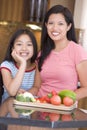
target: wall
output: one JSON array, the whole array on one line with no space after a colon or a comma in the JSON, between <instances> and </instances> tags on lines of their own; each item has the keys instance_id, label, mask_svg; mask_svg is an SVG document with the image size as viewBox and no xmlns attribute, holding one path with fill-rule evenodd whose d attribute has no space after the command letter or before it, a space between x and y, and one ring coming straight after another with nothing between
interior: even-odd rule
<instances>
[{"instance_id":1,"label":"wall","mask_svg":"<svg viewBox=\"0 0 87 130\"><path fill-rule=\"evenodd\" d=\"M0 0L0 21L9 21L12 23L8 25L0 25L0 63L1 63L4 57L8 44L8 42L13 32L18 28L24 27L23 14L24 14L23 10L24 12L24 2L27 0ZM73 13L74 3L75 0L69 1L71 0L48 0L49 6L48 6L49 8L54 5L57 4L61 4L68 7ZM38 44L38 49L40 49L40 40L41 32L39 31L33 31L36 37Z\"/></svg>"},{"instance_id":2,"label":"wall","mask_svg":"<svg viewBox=\"0 0 87 130\"><path fill-rule=\"evenodd\" d=\"M69 8L72 13L74 12L74 8L75 0L50 0L50 7L54 5L59 4L63 5Z\"/></svg>"},{"instance_id":3,"label":"wall","mask_svg":"<svg viewBox=\"0 0 87 130\"><path fill-rule=\"evenodd\" d=\"M76 0L75 3L74 17L75 23L75 27L80 30L79 33L79 37L81 45L83 46L86 51L87 51L87 0L82 0L84 1L80 0ZM78 9L77 7L78 5Z\"/></svg>"},{"instance_id":4,"label":"wall","mask_svg":"<svg viewBox=\"0 0 87 130\"><path fill-rule=\"evenodd\" d=\"M23 6L24 1L25 0L0 0L0 20L14 21L18 21L18 22L22 21Z\"/></svg>"}]
</instances>

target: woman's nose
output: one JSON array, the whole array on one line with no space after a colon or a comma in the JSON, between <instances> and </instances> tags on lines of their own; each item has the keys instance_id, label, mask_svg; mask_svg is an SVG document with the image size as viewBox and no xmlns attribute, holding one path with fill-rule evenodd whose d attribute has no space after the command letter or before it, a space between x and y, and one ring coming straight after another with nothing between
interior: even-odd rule
<instances>
[{"instance_id":1,"label":"woman's nose","mask_svg":"<svg viewBox=\"0 0 87 130\"><path fill-rule=\"evenodd\" d=\"M58 28L58 25L56 24L54 24L53 28L56 29Z\"/></svg>"}]
</instances>

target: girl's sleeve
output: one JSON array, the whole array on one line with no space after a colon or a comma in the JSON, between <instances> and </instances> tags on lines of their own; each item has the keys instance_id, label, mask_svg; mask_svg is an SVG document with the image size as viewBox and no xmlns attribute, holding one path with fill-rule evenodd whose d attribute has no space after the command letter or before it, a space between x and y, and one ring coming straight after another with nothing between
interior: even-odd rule
<instances>
[{"instance_id":1,"label":"girl's sleeve","mask_svg":"<svg viewBox=\"0 0 87 130\"><path fill-rule=\"evenodd\" d=\"M0 71L2 69L6 69L11 72L11 66L9 62L7 61L3 61L5 62L2 62L0 66Z\"/></svg>"}]
</instances>

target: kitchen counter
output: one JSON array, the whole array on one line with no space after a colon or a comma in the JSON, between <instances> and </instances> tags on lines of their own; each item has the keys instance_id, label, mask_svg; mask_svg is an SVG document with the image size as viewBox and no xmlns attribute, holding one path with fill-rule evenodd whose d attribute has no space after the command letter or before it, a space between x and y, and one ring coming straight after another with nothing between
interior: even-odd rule
<instances>
[{"instance_id":1,"label":"kitchen counter","mask_svg":"<svg viewBox=\"0 0 87 130\"><path fill-rule=\"evenodd\" d=\"M87 126L87 110L80 109L76 108L72 110L69 111L65 110L64 111L58 110L58 111L47 109L42 108L38 108L23 106L14 105L14 98L9 97L8 99L7 99L1 104L0 109L0 127L4 129L2 130L6 130L9 126L16 126L14 127L20 126L24 128L29 127L29 128L31 127L39 129L40 128L52 129L56 128L54 129L62 128L62 129L65 128L69 128L69 130L72 128L86 128Z\"/></svg>"}]
</instances>

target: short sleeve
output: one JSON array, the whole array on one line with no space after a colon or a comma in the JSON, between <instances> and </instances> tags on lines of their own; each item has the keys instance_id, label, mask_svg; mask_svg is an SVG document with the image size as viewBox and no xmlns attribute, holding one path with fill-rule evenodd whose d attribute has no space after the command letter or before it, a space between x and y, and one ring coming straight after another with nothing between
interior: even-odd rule
<instances>
[{"instance_id":1,"label":"short sleeve","mask_svg":"<svg viewBox=\"0 0 87 130\"><path fill-rule=\"evenodd\" d=\"M75 63L78 64L82 61L87 60L87 52L82 46L78 45L75 51Z\"/></svg>"},{"instance_id":2,"label":"short sleeve","mask_svg":"<svg viewBox=\"0 0 87 130\"><path fill-rule=\"evenodd\" d=\"M4 69L2 68L9 70L11 72L12 67L10 63L7 61L5 61L1 63L0 68L0 69Z\"/></svg>"}]
</instances>

